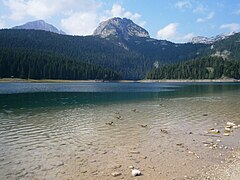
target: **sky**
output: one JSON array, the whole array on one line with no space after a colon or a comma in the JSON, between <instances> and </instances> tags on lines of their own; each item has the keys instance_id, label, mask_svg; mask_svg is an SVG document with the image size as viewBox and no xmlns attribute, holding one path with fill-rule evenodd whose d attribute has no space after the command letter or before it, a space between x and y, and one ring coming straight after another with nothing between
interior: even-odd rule
<instances>
[{"instance_id":1,"label":"sky","mask_svg":"<svg viewBox=\"0 0 240 180\"><path fill-rule=\"evenodd\" d=\"M9 28L14 26L23 24L29 21L40 20L44 20L71 35L91 35L99 23L113 17L124 17L130 19L147 30L152 38L177 42L188 42L192 37L201 36L212 37L223 33L238 32L240 31L240 0L104 0L21 0L0 0L0 28Z\"/></svg>"}]
</instances>

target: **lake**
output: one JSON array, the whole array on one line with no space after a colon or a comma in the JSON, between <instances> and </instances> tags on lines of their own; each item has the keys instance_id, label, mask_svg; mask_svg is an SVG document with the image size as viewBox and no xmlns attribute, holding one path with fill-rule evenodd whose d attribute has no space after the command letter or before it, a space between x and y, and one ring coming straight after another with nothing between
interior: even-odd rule
<instances>
[{"instance_id":1,"label":"lake","mask_svg":"<svg viewBox=\"0 0 240 180\"><path fill-rule=\"evenodd\" d=\"M112 172L121 172L120 177L127 179L131 178L130 166L140 169L143 174L139 179L169 179L189 177L202 177L203 173L213 166L222 162L231 150L239 148L239 140L235 140L240 130L233 131L229 137L222 136L222 130L227 121L235 122L240 125L240 83L0 83L0 179L112 179ZM212 136L204 132L213 127L221 130L221 134ZM212 148L204 145L201 141L210 141L217 146Z\"/></svg>"}]
</instances>

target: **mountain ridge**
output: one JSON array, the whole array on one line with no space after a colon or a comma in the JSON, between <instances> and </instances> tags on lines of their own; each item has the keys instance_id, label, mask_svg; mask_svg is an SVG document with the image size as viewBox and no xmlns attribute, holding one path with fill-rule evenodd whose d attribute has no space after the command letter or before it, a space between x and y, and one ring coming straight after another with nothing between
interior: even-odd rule
<instances>
[{"instance_id":1,"label":"mountain ridge","mask_svg":"<svg viewBox=\"0 0 240 180\"><path fill-rule=\"evenodd\" d=\"M126 18L123 18L115 17L102 22L99 25L94 31L93 35L95 36L99 36L103 38L108 38L106 37L113 36L118 37L118 38L127 40L131 37L139 37L150 38L148 31L136 24L131 20Z\"/></svg>"},{"instance_id":2,"label":"mountain ridge","mask_svg":"<svg viewBox=\"0 0 240 180\"><path fill-rule=\"evenodd\" d=\"M59 54L72 59L98 65L115 71L124 79L141 79L145 77L146 73L153 68L154 64L158 64L161 66L167 64L172 64L203 57L206 56L220 56L227 60L240 60L240 42L240 33L237 33L223 40L220 40L211 44L207 44L199 43L195 44L191 43L174 43L169 41L150 38L149 34L145 34L145 37L132 35L124 39L124 36L118 36L114 37L114 34L110 34L110 36L102 37L100 35L84 36L76 36L56 34L45 31L41 31L18 29L6 29L4 30L0 30L0 48L19 49L27 50L44 51Z\"/></svg>"},{"instance_id":3,"label":"mountain ridge","mask_svg":"<svg viewBox=\"0 0 240 180\"><path fill-rule=\"evenodd\" d=\"M223 40L237 33L235 32L231 32L229 33L225 33L217 35L212 37L198 36L192 38L189 42L189 43L198 44L196 43L208 44L212 44L218 41Z\"/></svg>"},{"instance_id":4,"label":"mountain ridge","mask_svg":"<svg viewBox=\"0 0 240 180\"><path fill-rule=\"evenodd\" d=\"M12 27L11 29L21 29L38 30L42 30L51 32L63 35L65 35L67 34L63 31L58 29L54 26L51 24L47 23L43 20L38 20L34 21L28 22L22 25Z\"/></svg>"}]
</instances>

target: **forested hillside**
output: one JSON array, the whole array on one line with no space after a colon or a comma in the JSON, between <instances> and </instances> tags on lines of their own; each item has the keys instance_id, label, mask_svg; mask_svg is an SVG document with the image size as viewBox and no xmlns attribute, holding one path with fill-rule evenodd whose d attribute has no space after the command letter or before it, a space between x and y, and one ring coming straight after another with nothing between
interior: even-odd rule
<instances>
[{"instance_id":1,"label":"forested hillside","mask_svg":"<svg viewBox=\"0 0 240 180\"><path fill-rule=\"evenodd\" d=\"M205 45L201 45L181 44L177 45L173 43L143 38L130 39L126 42L120 42L116 39L110 40L98 37L99 36L71 36L61 35L44 31L30 30L15 30L0 30L0 48L7 48L35 50L40 50L67 56L67 57L93 64L99 65L103 67L111 69L119 73L123 79L140 79L145 77L146 73L151 70L155 61L158 61L162 63L166 63L177 62L194 58L196 57Z\"/></svg>"},{"instance_id":2,"label":"forested hillside","mask_svg":"<svg viewBox=\"0 0 240 180\"><path fill-rule=\"evenodd\" d=\"M135 79L144 77L147 72L151 69L151 66L145 58L132 51L129 51L112 42L98 37L92 36L71 36L61 35L44 31L32 30L0 30L0 48L26 49L29 50L39 51L39 50L48 52L65 56L71 59L75 59L78 61L83 61L92 64L100 65L102 67L111 69L119 73L123 79Z\"/></svg>"},{"instance_id":3,"label":"forested hillside","mask_svg":"<svg viewBox=\"0 0 240 180\"><path fill-rule=\"evenodd\" d=\"M217 52L226 53L229 55L229 58L235 60L240 61L240 33L237 33L221 41L215 42L212 47L211 53L213 54Z\"/></svg>"},{"instance_id":4,"label":"forested hillside","mask_svg":"<svg viewBox=\"0 0 240 180\"><path fill-rule=\"evenodd\" d=\"M158 62L163 65L178 63L193 59L197 59L206 56L213 55L223 57L224 59L235 60L240 60L240 34L238 33L223 40L216 42L212 45L206 44L194 44L190 43L182 44L176 44L171 42L142 37L132 37L126 40L113 37L102 38L98 36L73 36L61 35L49 32L36 30L16 30L13 29L9 30L0 30L0 48L24 51L44 52L50 54L58 55L72 60L92 64L115 71L120 75L122 79L143 79L149 71L154 67L154 63Z\"/></svg>"},{"instance_id":5,"label":"forested hillside","mask_svg":"<svg viewBox=\"0 0 240 180\"><path fill-rule=\"evenodd\" d=\"M199 59L185 62L178 63L173 65L165 65L161 66L158 68L154 68L151 72L147 74L146 78L149 79L212 79L227 78L231 78L240 79L240 61L236 61L226 60L221 57L207 57Z\"/></svg>"},{"instance_id":6,"label":"forested hillside","mask_svg":"<svg viewBox=\"0 0 240 180\"><path fill-rule=\"evenodd\" d=\"M112 71L113 70L104 69L98 66L89 64L87 63L78 61L64 57L59 55L43 52L30 50L20 49L6 49L0 48L0 78L7 78L11 77L27 79L57 79L80 80L92 79L111 80L115 80L121 78L117 73Z\"/></svg>"}]
</instances>

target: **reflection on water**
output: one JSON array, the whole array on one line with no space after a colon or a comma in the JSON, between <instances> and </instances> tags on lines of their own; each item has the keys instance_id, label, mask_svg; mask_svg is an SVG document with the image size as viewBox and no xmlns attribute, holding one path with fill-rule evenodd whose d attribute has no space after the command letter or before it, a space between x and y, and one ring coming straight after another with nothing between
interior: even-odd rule
<instances>
[{"instance_id":1,"label":"reflection on water","mask_svg":"<svg viewBox=\"0 0 240 180\"><path fill-rule=\"evenodd\" d=\"M123 153L127 154L130 148L138 148L149 157L142 166L151 164L158 168L157 163L166 161L162 156L166 157L168 163L182 160L171 160L170 157L179 156L176 152L172 152L171 148L178 142L187 141L183 143L194 149L196 143L184 136L184 132L201 133L215 123L223 123L229 120L240 123L240 84L169 84L159 85L159 83L146 84L134 83L124 83L97 83L95 84L79 85L69 84L69 91L67 93L68 85L64 85L61 93L61 86L57 86L59 92L53 92L48 84L40 84L40 89L46 89L50 92L26 93L18 93L11 91L15 94L0 94L0 179L15 178L24 178L28 179L37 178L58 179L62 177L66 179L70 177L75 178L79 177L80 169L85 168L88 173L84 173L81 177L96 179L100 177L109 179L103 175L91 177L91 172L98 167L98 171L108 171L107 164L112 163L112 159L123 164L126 168L131 162L132 157L126 158ZM213 156L206 155L205 161L212 160ZM161 134L161 129L167 130L169 135ZM142 128L138 124L146 124L148 128ZM113 92L108 89L118 89L118 92ZM108 122L113 122L112 126L105 124ZM72 89L77 89L81 92L73 92ZM157 153L163 154L158 158ZM86 92L86 85L90 92ZM11 88L17 85L11 84ZM84 92L80 86L84 86ZM207 117L202 115L207 113ZM107 157L102 156L107 153ZM166 153L171 153L169 157Z\"/></svg>"}]
</instances>

